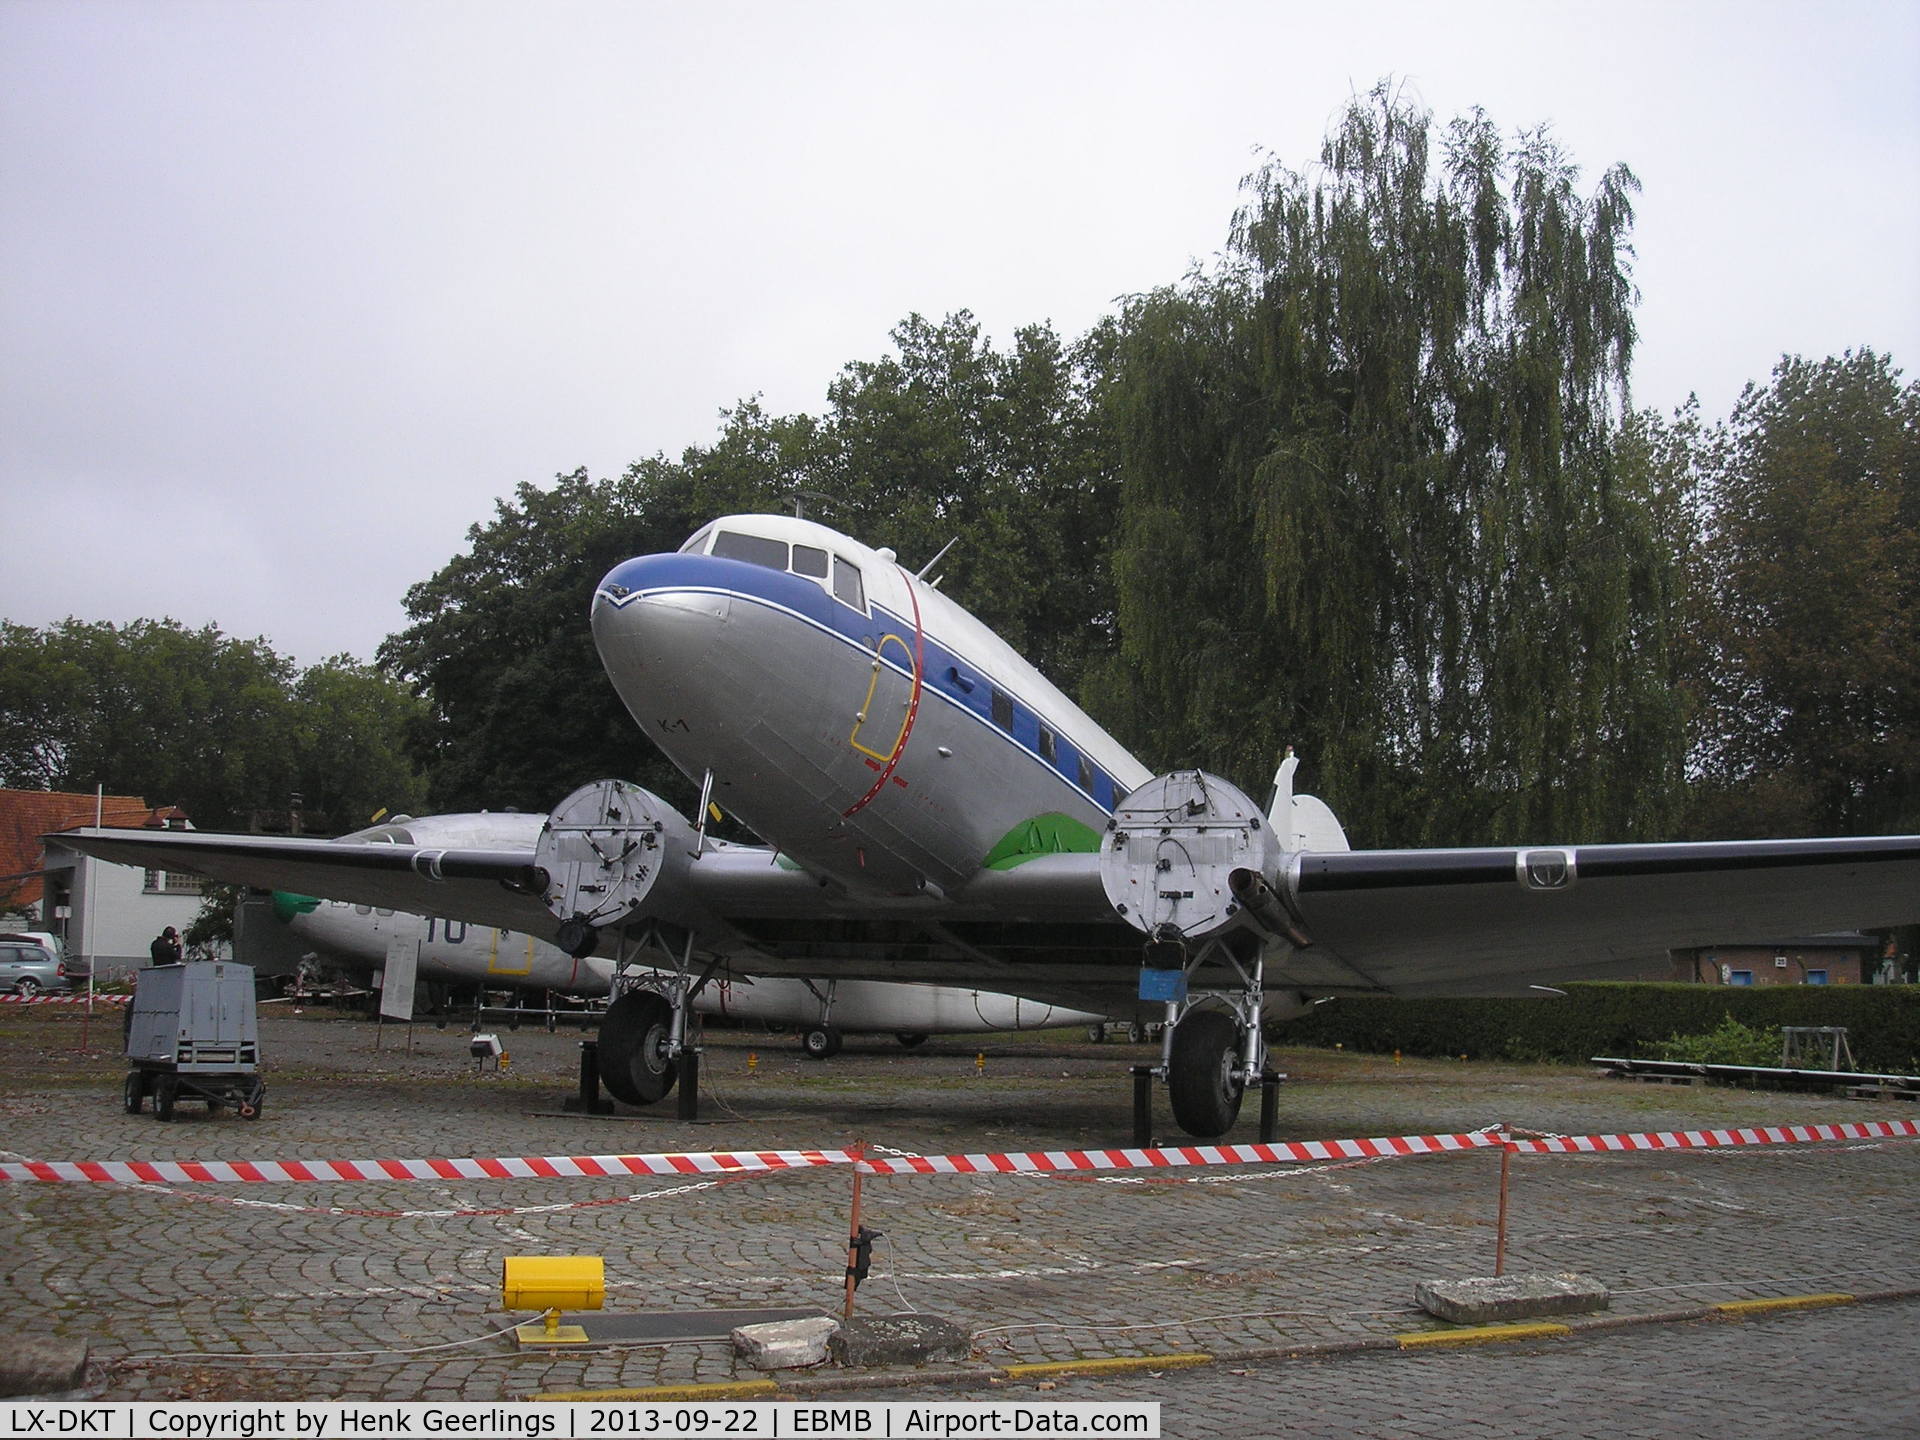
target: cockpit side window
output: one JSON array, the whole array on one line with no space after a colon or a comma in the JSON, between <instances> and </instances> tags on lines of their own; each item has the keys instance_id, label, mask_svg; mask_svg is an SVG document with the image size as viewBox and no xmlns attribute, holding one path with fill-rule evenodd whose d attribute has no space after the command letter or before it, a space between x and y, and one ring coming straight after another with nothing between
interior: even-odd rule
<instances>
[{"instance_id":1,"label":"cockpit side window","mask_svg":"<svg viewBox=\"0 0 1920 1440\"><path fill-rule=\"evenodd\" d=\"M864 613L866 609L863 584L859 568L836 554L833 558L833 592L840 601Z\"/></svg>"},{"instance_id":2,"label":"cockpit side window","mask_svg":"<svg viewBox=\"0 0 1920 1440\"><path fill-rule=\"evenodd\" d=\"M795 543L792 548L792 570L796 574L822 580L826 579L829 573L829 556L827 551L819 548Z\"/></svg>"},{"instance_id":3,"label":"cockpit side window","mask_svg":"<svg viewBox=\"0 0 1920 1440\"><path fill-rule=\"evenodd\" d=\"M704 554L708 543L714 528L710 525L701 529L681 547L679 553L686 554Z\"/></svg>"},{"instance_id":4,"label":"cockpit side window","mask_svg":"<svg viewBox=\"0 0 1920 1440\"><path fill-rule=\"evenodd\" d=\"M781 571L788 570L789 547L786 541L722 530L717 534L711 553L715 557L735 559Z\"/></svg>"}]
</instances>

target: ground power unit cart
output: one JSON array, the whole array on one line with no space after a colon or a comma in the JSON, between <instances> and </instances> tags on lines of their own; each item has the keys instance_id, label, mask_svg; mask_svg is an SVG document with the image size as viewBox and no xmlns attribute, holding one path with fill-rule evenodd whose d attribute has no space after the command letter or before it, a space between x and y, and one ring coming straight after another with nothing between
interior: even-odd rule
<instances>
[{"instance_id":1,"label":"ground power unit cart","mask_svg":"<svg viewBox=\"0 0 1920 1440\"><path fill-rule=\"evenodd\" d=\"M205 1102L211 1114L231 1104L244 1119L259 1118L265 1089L259 1074L258 1035L253 969L249 966L227 962L190 962L152 967L140 972L127 1026L126 1053L130 1066L124 1093L126 1112L137 1114L150 1094L156 1120L171 1121L177 1102L184 1100Z\"/></svg>"}]
</instances>

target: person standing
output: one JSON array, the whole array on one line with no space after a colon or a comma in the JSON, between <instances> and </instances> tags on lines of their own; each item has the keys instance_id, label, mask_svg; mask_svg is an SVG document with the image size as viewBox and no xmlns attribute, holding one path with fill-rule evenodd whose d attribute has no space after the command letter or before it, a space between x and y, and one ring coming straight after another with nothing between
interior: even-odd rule
<instances>
[{"instance_id":1,"label":"person standing","mask_svg":"<svg viewBox=\"0 0 1920 1440\"><path fill-rule=\"evenodd\" d=\"M182 963L182 947L175 928L169 926L151 942L150 950L151 962L155 966Z\"/></svg>"}]
</instances>

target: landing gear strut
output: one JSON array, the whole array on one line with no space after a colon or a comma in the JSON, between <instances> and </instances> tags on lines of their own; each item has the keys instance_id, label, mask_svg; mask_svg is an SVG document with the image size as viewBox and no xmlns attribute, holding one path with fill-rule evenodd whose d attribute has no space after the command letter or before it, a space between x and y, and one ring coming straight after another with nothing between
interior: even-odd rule
<instances>
[{"instance_id":1,"label":"landing gear strut","mask_svg":"<svg viewBox=\"0 0 1920 1440\"><path fill-rule=\"evenodd\" d=\"M824 990L809 979L804 982L820 1003L821 1011L819 1020L802 1031L802 1045L804 1053L811 1059L826 1060L839 1053L843 1044L843 1035L831 1022L831 1014L835 995L836 981L826 981Z\"/></svg>"},{"instance_id":2,"label":"landing gear strut","mask_svg":"<svg viewBox=\"0 0 1920 1440\"><path fill-rule=\"evenodd\" d=\"M1260 1025L1263 990L1263 964L1258 952L1245 964L1226 942L1216 939L1206 943L1182 973L1180 991L1184 993L1186 980L1208 963L1219 962L1230 968L1241 982L1236 991L1214 992L1205 1005L1183 997L1168 1000L1161 1072L1166 1079L1173 1116L1183 1130L1199 1138L1217 1138L1233 1128L1248 1084L1259 1082L1265 1068L1265 1044Z\"/></svg>"}]
</instances>

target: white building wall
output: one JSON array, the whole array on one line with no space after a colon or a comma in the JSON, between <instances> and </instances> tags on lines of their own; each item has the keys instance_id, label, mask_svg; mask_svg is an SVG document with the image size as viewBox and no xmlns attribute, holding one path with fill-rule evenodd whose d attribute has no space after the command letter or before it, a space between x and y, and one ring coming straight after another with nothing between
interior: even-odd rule
<instances>
[{"instance_id":1,"label":"white building wall","mask_svg":"<svg viewBox=\"0 0 1920 1440\"><path fill-rule=\"evenodd\" d=\"M63 880L71 899L70 914L62 919L43 915L43 927L64 935L71 961L91 964L97 984L119 979L150 963L150 943L169 925L183 934L199 913L201 902L196 876L194 893L169 892L165 873L99 861L49 839L45 854L50 885Z\"/></svg>"}]
</instances>

